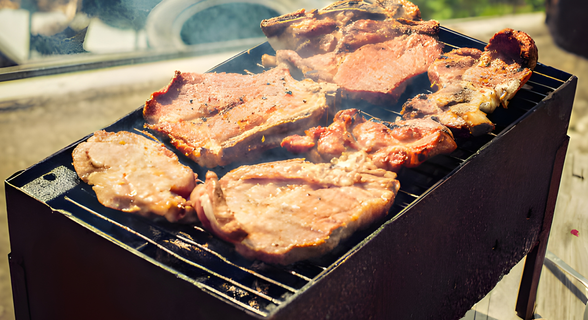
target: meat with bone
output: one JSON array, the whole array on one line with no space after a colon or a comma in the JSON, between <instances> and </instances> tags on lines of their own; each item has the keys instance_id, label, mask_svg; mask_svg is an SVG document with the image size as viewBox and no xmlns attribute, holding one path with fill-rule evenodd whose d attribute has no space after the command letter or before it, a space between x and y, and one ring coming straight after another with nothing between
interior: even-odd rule
<instances>
[{"instance_id":1,"label":"meat with bone","mask_svg":"<svg viewBox=\"0 0 588 320\"><path fill-rule=\"evenodd\" d=\"M74 150L72 155L74 168L81 179L92 186L100 203L107 207L151 218L163 217L171 222L189 223L197 221L197 216L195 211L188 201L190 194L196 185L197 175L189 168L179 163L177 156L159 143L136 134L124 131L116 132L97 131L85 142L79 144Z\"/></svg>"},{"instance_id":2,"label":"meat with bone","mask_svg":"<svg viewBox=\"0 0 588 320\"><path fill-rule=\"evenodd\" d=\"M345 152L356 150L365 151L377 167L397 172L401 167L416 167L428 159L439 154L448 154L455 150L457 146L450 131L445 127L430 119L421 119L398 121L386 124L373 121L368 121L362 116L360 111L355 109L341 110L335 116L333 122L329 127L317 127L307 130L305 136L294 135L285 138L281 145L293 153L307 153L310 160L327 162Z\"/></svg>"},{"instance_id":3,"label":"meat with bone","mask_svg":"<svg viewBox=\"0 0 588 320\"><path fill-rule=\"evenodd\" d=\"M456 132L474 135L480 135L491 131L495 127L486 115L493 112L499 105L507 107L508 103L532 75L532 70L537 62L537 48L532 39L526 33L509 29L504 29L493 36L483 52L476 49L467 48L455 49L437 59L429 68L428 72L429 78L436 92L429 94L421 94L406 102L401 113L405 119L410 119L434 116L442 123Z\"/></svg>"},{"instance_id":4,"label":"meat with bone","mask_svg":"<svg viewBox=\"0 0 588 320\"><path fill-rule=\"evenodd\" d=\"M443 45L435 38L428 35L415 33L410 35L400 35L387 41L363 45L358 49L352 52L331 52L323 54L319 54L306 58L301 57L293 50L279 50L276 54L277 63L286 63L292 69L302 72L305 77L318 81L323 81L338 84L345 96L352 99L363 99L375 104L395 103L404 91L406 87L415 76L426 72L429 66L442 52Z\"/></svg>"},{"instance_id":5,"label":"meat with bone","mask_svg":"<svg viewBox=\"0 0 588 320\"><path fill-rule=\"evenodd\" d=\"M416 21L403 19L398 19L379 21L376 20L362 19L349 24L343 29L341 38L338 42L337 47L335 51L340 52L353 51L364 45L383 42L402 35L421 34L433 36L437 36L440 29L440 25L438 21L431 20L425 21L420 20Z\"/></svg>"},{"instance_id":6,"label":"meat with bone","mask_svg":"<svg viewBox=\"0 0 588 320\"><path fill-rule=\"evenodd\" d=\"M235 244L237 252L246 257L271 263L288 264L327 253L355 231L366 227L386 215L400 186L395 173L376 168L363 151L350 154L346 154L330 163L313 164L300 159L272 162L240 167L228 173L219 180L216 174L210 171L206 174L206 182L194 189L191 197L203 226L214 234L225 240Z\"/></svg>"},{"instance_id":7,"label":"meat with bone","mask_svg":"<svg viewBox=\"0 0 588 320\"><path fill-rule=\"evenodd\" d=\"M274 18L272 26L288 26L281 35L289 40L287 44L272 45L276 51L276 57L262 56L262 62L267 68L283 62L290 67L293 74L301 73L304 77L319 81L334 83L340 86L344 94L351 99L363 99L375 104L395 103L403 92L411 79L418 75L426 72L430 64L441 54L443 46L436 38L439 31L439 23L435 21L420 21L420 14L406 14L418 12L418 8L408 1L381 1L371 6L362 1L353 3L371 8L395 8L387 11L383 18L379 16L368 17L353 15L353 19L342 19L332 22L332 29L324 30L317 25L331 18L334 11L327 8L322 15L317 11L312 14L300 15L294 20L283 17ZM271 44L273 34L265 32ZM312 34L303 31L312 30ZM264 21L267 26L270 21Z\"/></svg>"},{"instance_id":8,"label":"meat with bone","mask_svg":"<svg viewBox=\"0 0 588 320\"><path fill-rule=\"evenodd\" d=\"M408 84L414 77L427 71L429 65L441 54L443 45L431 36L420 34L398 36L386 42L365 45L353 52L346 55L333 78L333 82L340 86L347 97L354 99L363 99L375 104L395 103L403 92Z\"/></svg>"},{"instance_id":9,"label":"meat with bone","mask_svg":"<svg viewBox=\"0 0 588 320\"><path fill-rule=\"evenodd\" d=\"M200 165L210 167L226 165L237 160L245 160L257 157L262 151L279 146L282 139L286 136L313 126L317 125L335 98L338 88L332 84L319 84L309 79L298 81L292 78L287 68L278 67L260 74L249 75L218 73L201 74L176 72L175 76L168 86L152 95L146 103L143 113L147 122L146 127L170 138L171 142L175 147Z\"/></svg>"},{"instance_id":10,"label":"meat with bone","mask_svg":"<svg viewBox=\"0 0 588 320\"><path fill-rule=\"evenodd\" d=\"M338 41L342 36L342 29L351 22L363 19L375 20L396 19L420 21L420 12L417 6L406 0L385 0L370 2L346 0L336 2L324 9L307 11L303 8L295 12L262 21L261 28L274 50L293 50L303 57L308 57L314 55L333 51L337 47Z\"/></svg>"}]
</instances>

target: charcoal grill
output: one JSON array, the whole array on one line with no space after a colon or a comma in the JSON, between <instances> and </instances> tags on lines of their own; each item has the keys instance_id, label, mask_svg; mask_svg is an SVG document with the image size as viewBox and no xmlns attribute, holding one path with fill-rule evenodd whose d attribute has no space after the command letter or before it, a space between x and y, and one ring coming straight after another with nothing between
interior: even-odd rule
<instances>
[{"instance_id":1,"label":"charcoal grill","mask_svg":"<svg viewBox=\"0 0 588 320\"><path fill-rule=\"evenodd\" d=\"M386 220L357 233L326 256L285 266L278 266L245 259L236 253L231 245L212 236L197 225L183 226L153 221L107 208L99 204L91 188L79 180L71 163L72 150L82 139L5 181L11 247L10 266L16 319L413 319L457 319L493 288L503 275L527 255L516 311L521 317L530 318L550 228L568 140L567 131L577 80L574 76L539 63L530 80L505 109L498 109L490 117L497 127L490 134L457 142L459 147L453 154L438 156L413 169L403 169L399 174L401 189ZM214 67L212 72L260 72L261 54L273 52L269 44L265 43ZM439 39L447 44L446 51L456 47L483 48L486 44L442 27ZM104 129L110 131L144 129L140 108ZM400 106L386 109L364 106L365 113L393 121ZM205 171L191 163L192 168L203 178ZM180 155L180 160L189 165L189 160Z\"/></svg>"}]
</instances>

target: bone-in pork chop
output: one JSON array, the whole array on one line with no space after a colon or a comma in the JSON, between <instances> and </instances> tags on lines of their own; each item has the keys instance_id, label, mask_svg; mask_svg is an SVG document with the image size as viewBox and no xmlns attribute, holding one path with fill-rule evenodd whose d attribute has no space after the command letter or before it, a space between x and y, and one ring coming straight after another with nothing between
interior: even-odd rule
<instances>
[{"instance_id":1,"label":"bone-in pork chop","mask_svg":"<svg viewBox=\"0 0 588 320\"><path fill-rule=\"evenodd\" d=\"M261 28L274 50L295 50L300 56L305 58L314 55L333 51L338 45L338 41L343 35L342 30L352 22L363 19L374 20L387 20L396 19L403 20L420 21L420 11L417 6L407 0L384 0L372 2L348 0L336 2L322 9L307 11L303 9L277 17L261 21Z\"/></svg>"},{"instance_id":2,"label":"bone-in pork chop","mask_svg":"<svg viewBox=\"0 0 588 320\"><path fill-rule=\"evenodd\" d=\"M85 182L91 185L96 194L98 201L106 207L137 214L150 218L163 217L171 222L189 223L197 221L197 217L193 208L188 202L189 195L196 185L196 174L189 168L179 163L177 156L161 144L136 134L124 131L116 132L97 131L87 141L80 144L73 150L73 165L80 178Z\"/></svg>"},{"instance_id":3,"label":"bone-in pork chop","mask_svg":"<svg viewBox=\"0 0 588 320\"><path fill-rule=\"evenodd\" d=\"M285 63L292 69L301 71L305 77L318 81L330 82L338 85L346 97L353 99L363 99L375 104L395 103L413 78L418 75L426 72L433 61L441 55L443 46L436 38L425 34L414 33L410 35L399 35L383 42L366 44L351 52L331 52L323 54L319 54L305 58L300 57L294 50L279 50L276 54L277 63Z\"/></svg>"},{"instance_id":4,"label":"bone-in pork chop","mask_svg":"<svg viewBox=\"0 0 588 320\"><path fill-rule=\"evenodd\" d=\"M362 19L353 22L344 27L342 31L342 35L338 43L335 51L340 52L349 52L357 49L364 45L383 42L402 35L419 34L423 34L431 36L437 36L440 29L440 25L438 21L433 20L423 21L419 20L417 21L402 19L395 19L380 21L376 20Z\"/></svg>"},{"instance_id":5,"label":"bone-in pork chop","mask_svg":"<svg viewBox=\"0 0 588 320\"><path fill-rule=\"evenodd\" d=\"M349 109L338 112L335 116L332 124L327 127L317 127L306 130L306 136L293 135L285 138L281 145L291 152L296 153L306 153L311 160L327 162L346 151L359 150L365 151L377 167L397 172L402 167L416 167L428 159L439 154L448 154L455 150L457 146L450 131L445 127L430 119L403 120L385 124L366 120L357 109Z\"/></svg>"},{"instance_id":6,"label":"bone-in pork chop","mask_svg":"<svg viewBox=\"0 0 588 320\"><path fill-rule=\"evenodd\" d=\"M143 114L147 122L146 127L170 138L171 143L184 154L202 166L212 167L226 165L237 160L245 160L258 156L262 151L279 146L281 139L288 135L318 124L334 98L338 88L332 84L319 84L309 79L298 81L292 78L286 67L280 66L260 74L248 75L221 73L198 74L177 72L170 84L162 90L154 93L146 103Z\"/></svg>"},{"instance_id":7,"label":"bone-in pork chop","mask_svg":"<svg viewBox=\"0 0 588 320\"><path fill-rule=\"evenodd\" d=\"M375 104L395 103L403 92L412 78L427 71L428 67L442 52L443 44L438 41L439 21L420 21L420 15L410 16L413 20L390 15L382 19L375 17L341 20L333 25L332 30L328 37L322 33L321 28L315 27L309 29L320 34L320 41L317 40L318 35L300 34L301 27L294 24L293 20L286 20L292 33L287 39L295 39L302 44L275 46L276 57L265 56L261 58L264 65L270 67L283 62L290 67L293 74L298 73L316 81L323 81L337 84L350 99L363 99ZM321 15L316 13L296 18L299 24L309 24L320 21L325 22ZM409 1L386 1L387 5L393 2L400 8L408 7ZM378 2L373 8L385 7L384 2ZM310 44L321 49L307 50ZM327 46L324 39L330 39ZM271 41L270 35L266 32Z\"/></svg>"},{"instance_id":8,"label":"bone-in pork chop","mask_svg":"<svg viewBox=\"0 0 588 320\"><path fill-rule=\"evenodd\" d=\"M493 36L483 52L479 50L470 48L455 49L436 60L430 67L428 71L429 78L436 92L429 94L421 94L410 100L403 107L402 114L405 119L410 119L434 116L439 121L459 134L481 135L493 130L494 124L485 116L499 106L507 107L508 103L532 75L532 70L537 62L537 48L534 42L526 33L509 29L504 29Z\"/></svg>"},{"instance_id":9,"label":"bone-in pork chop","mask_svg":"<svg viewBox=\"0 0 588 320\"><path fill-rule=\"evenodd\" d=\"M196 187L191 195L191 199L205 228L226 241L234 243L237 251L246 257L271 263L288 264L327 253L356 230L366 227L386 215L400 186L395 173L376 168L363 151L344 155L330 163L313 164L300 159L272 162L240 167L230 172L219 180L215 173L208 171L205 183Z\"/></svg>"},{"instance_id":10,"label":"bone-in pork chop","mask_svg":"<svg viewBox=\"0 0 588 320\"><path fill-rule=\"evenodd\" d=\"M379 43L365 45L353 52L347 54L339 66L336 74L333 78L333 82L340 86L349 98L358 99L363 99L375 104L395 103L403 92L410 80L416 76L426 72L430 64L441 54L443 45L433 37L421 34L413 34L396 37L391 40Z\"/></svg>"}]
</instances>

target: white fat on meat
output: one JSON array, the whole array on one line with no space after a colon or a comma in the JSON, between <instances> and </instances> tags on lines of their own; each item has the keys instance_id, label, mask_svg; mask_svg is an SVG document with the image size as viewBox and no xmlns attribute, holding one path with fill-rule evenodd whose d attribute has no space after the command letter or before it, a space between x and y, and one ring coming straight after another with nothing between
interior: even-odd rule
<instances>
[{"instance_id":1,"label":"white fat on meat","mask_svg":"<svg viewBox=\"0 0 588 320\"><path fill-rule=\"evenodd\" d=\"M250 259L258 259L270 263L287 264L325 254L358 229L364 228L386 216L399 188L395 173L377 168L363 151L344 155L330 163L315 164L299 159L272 162L240 167L230 172L220 180L212 170L207 173L205 183L197 186L192 193L191 200L204 227L222 239L235 244L237 252Z\"/></svg>"}]
</instances>

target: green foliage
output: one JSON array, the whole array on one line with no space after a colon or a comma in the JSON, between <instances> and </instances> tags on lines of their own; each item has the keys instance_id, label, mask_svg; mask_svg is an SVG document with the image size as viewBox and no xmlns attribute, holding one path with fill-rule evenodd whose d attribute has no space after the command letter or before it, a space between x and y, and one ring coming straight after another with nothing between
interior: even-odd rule
<instances>
[{"instance_id":1,"label":"green foliage","mask_svg":"<svg viewBox=\"0 0 588 320\"><path fill-rule=\"evenodd\" d=\"M461 18L481 16L489 16L528 12L540 11L544 10L544 0L410 0L420 7L423 19L434 19L439 20Z\"/></svg>"}]
</instances>

